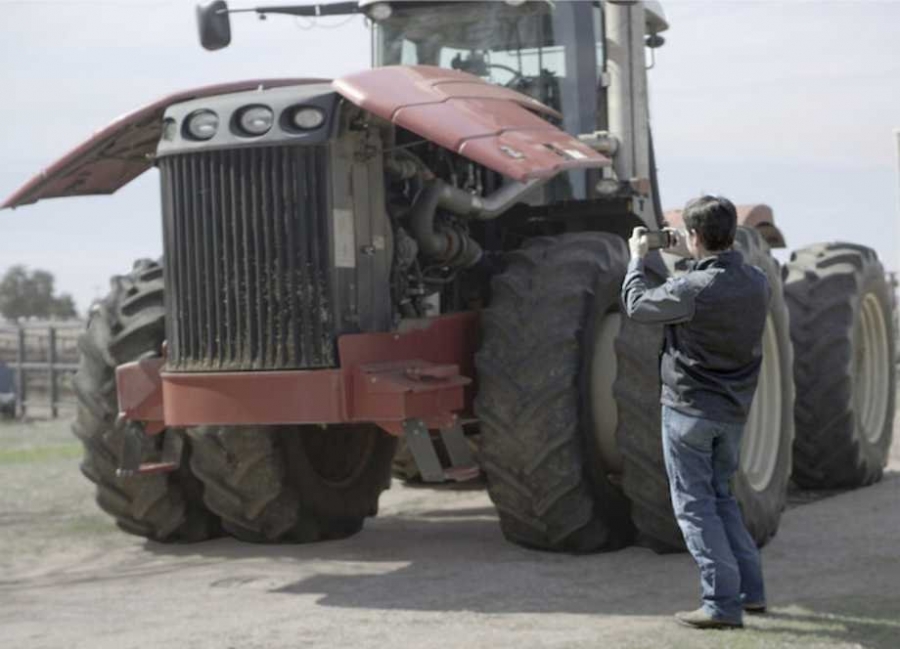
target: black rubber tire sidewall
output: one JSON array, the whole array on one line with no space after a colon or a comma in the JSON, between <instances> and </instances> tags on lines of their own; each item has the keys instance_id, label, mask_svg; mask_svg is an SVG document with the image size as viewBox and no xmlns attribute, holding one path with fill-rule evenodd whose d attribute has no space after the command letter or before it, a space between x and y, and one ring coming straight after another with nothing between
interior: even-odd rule
<instances>
[{"instance_id":1,"label":"black rubber tire sidewall","mask_svg":"<svg viewBox=\"0 0 900 649\"><path fill-rule=\"evenodd\" d=\"M314 426L301 426L283 433L282 442L290 468L287 476L298 491L301 508L316 516L337 519L361 519L378 514L378 502L381 492L390 487L392 462L398 439L373 424L349 424L345 425L332 425L325 428ZM353 477L342 484L336 485L320 475L317 466L317 457L300 436L307 435L334 436L341 429L345 430L344 439L360 445L365 451L353 473ZM325 453L346 453L346 445L337 444L325 449Z\"/></svg>"},{"instance_id":2,"label":"black rubber tire sidewall","mask_svg":"<svg viewBox=\"0 0 900 649\"><path fill-rule=\"evenodd\" d=\"M224 530L243 541L262 543L285 542L306 543L347 537L361 530L365 517L377 515L379 495L390 485L390 467L397 440L371 424L353 424L321 428L317 426L272 426L198 427L190 431L196 449L191 468L205 484L207 505L222 518ZM333 484L319 475L317 454L304 444L303 434L325 436L324 453L358 455L357 471L350 472L344 484ZM343 429L343 443L338 439L339 429Z\"/></svg>"},{"instance_id":3,"label":"black rubber tire sidewall","mask_svg":"<svg viewBox=\"0 0 900 649\"><path fill-rule=\"evenodd\" d=\"M115 366L149 355L158 355L165 336L162 273L161 263L140 259L128 275L112 277L110 294L92 308L86 330L79 340L80 364L73 382L78 403L72 431L84 445L84 458L81 465L81 472L96 485L96 499L99 506L116 520L116 524L126 532L164 542L195 542L218 536L220 532L218 519L205 508L202 499L202 486L188 468L191 449L185 439L181 466L175 472L122 478L116 475L124 445L123 429L116 424L118 409L115 381ZM183 435L181 430L170 429L153 438L145 437L142 461L159 461L162 435Z\"/></svg>"},{"instance_id":4,"label":"black rubber tire sidewall","mask_svg":"<svg viewBox=\"0 0 900 649\"><path fill-rule=\"evenodd\" d=\"M751 535L759 546L766 544L775 534L787 502L787 492L792 469L792 448L794 436L794 409L793 348L790 337L790 322L778 263L770 253L768 245L756 229L740 227L738 231L735 246L744 256L746 263L756 266L765 272L772 292L768 315L772 320L779 351L782 407L778 454L772 477L767 487L761 492L753 489L740 467L735 475L732 486L734 494L741 507L745 524ZM745 427L744 435L749 434Z\"/></svg>"},{"instance_id":5,"label":"black rubber tire sidewall","mask_svg":"<svg viewBox=\"0 0 900 649\"><path fill-rule=\"evenodd\" d=\"M605 314L617 308L619 291L627 260L624 242L614 235L592 232L530 239L522 249L508 256L506 271L494 279L492 304L482 318L482 344L476 357L479 387L475 410L480 419L482 467L506 537L517 544L536 549L577 553L616 549L630 543L633 536L626 499L608 480L608 472L600 458L590 423L588 378L593 330Z\"/></svg>"}]
</instances>

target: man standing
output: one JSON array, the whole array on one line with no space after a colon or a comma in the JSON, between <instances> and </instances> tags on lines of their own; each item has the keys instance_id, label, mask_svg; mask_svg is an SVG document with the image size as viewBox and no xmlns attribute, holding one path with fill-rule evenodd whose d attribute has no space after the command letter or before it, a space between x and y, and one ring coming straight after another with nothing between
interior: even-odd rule
<instances>
[{"instance_id":1,"label":"man standing","mask_svg":"<svg viewBox=\"0 0 900 649\"><path fill-rule=\"evenodd\" d=\"M771 293L764 272L745 263L740 252L732 250L737 224L736 210L731 202L723 197L703 196L688 202L683 213L687 234L687 250L695 260L689 273L651 289L644 278L643 259L649 250L645 228L636 228L629 242L631 261L622 288L622 299L628 316L639 322L665 324L665 341L660 365L663 449L673 509L687 546L701 572L702 606L695 611L675 614L678 622L696 628L740 628L743 612L765 613L765 594L759 553L745 525L729 484L738 467L742 433L754 395L761 364L761 342Z\"/></svg>"}]
</instances>

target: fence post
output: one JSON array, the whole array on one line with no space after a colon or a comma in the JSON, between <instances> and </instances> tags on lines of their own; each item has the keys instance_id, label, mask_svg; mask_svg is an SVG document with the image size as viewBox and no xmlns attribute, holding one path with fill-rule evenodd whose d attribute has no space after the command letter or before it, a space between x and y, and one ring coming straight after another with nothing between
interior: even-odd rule
<instances>
[{"instance_id":1,"label":"fence post","mask_svg":"<svg viewBox=\"0 0 900 649\"><path fill-rule=\"evenodd\" d=\"M58 375L56 367L57 355L57 331L55 326L50 325L48 331L48 348L49 375L50 389L49 393L50 397L50 403L51 417L55 419L58 417Z\"/></svg>"},{"instance_id":2,"label":"fence post","mask_svg":"<svg viewBox=\"0 0 900 649\"><path fill-rule=\"evenodd\" d=\"M27 391L26 387L27 377L24 365L26 358L26 343L25 330L23 326L19 323L17 333L17 391L18 409L19 417L24 418L26 414L26 403Z\"/></svg>"}]
</instances>

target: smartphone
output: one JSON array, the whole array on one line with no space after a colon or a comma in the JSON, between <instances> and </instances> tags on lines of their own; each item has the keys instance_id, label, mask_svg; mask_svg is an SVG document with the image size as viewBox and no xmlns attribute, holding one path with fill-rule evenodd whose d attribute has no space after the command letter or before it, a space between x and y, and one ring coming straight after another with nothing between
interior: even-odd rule
<instances>
[{"instance_id":1,"label":"smartphone","mask_svg":"<svg viewBox=\"0 0 900 649\"><path fill-rule=\"evenodd\" d=\"M667 228L657 231L651 231L644 233L650 250L671 248L677 245L678 242L675 230Z\"/></svg>"}]
</instances>

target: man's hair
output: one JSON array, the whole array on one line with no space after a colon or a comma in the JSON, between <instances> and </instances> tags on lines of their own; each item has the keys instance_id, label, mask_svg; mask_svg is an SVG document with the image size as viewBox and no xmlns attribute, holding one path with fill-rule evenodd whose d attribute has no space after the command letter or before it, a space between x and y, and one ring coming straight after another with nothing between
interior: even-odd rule
<instances>
[{"instance_id":1,"label":"man's hair","mask_svg":"<svg viewBox=\"0 0 900 649\"><path fill-rule=\"evenodd\" d=\"M688 201L683 212L683 220L688 230L696 232L705 248L711 252L726 250L733 245L737 224L737 217L736 210L731 201L726 198L719 196L705 195Z\"/></svg>"}]
</instances>

